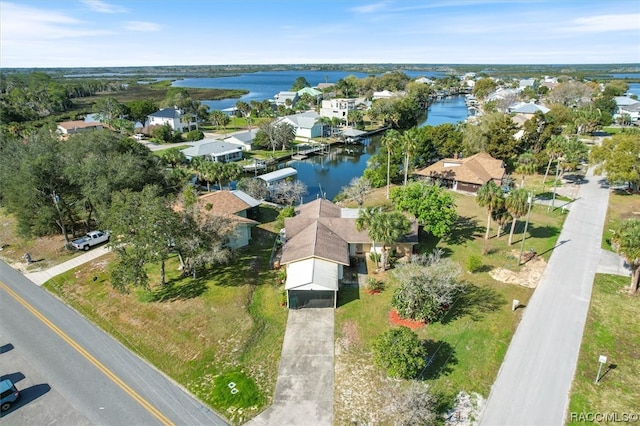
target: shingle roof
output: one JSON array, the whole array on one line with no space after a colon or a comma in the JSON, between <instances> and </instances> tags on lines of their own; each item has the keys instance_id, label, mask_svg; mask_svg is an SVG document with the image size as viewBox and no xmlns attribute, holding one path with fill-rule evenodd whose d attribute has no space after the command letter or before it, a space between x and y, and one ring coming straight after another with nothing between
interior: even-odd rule
<instances>
[{"instance_id":1,"label":"shingle roof","mask_svg":"<svg viewBox=\"0 0 640 426\"><path fill-rule=\"evenodd\" d=\"M348 243L337 234L319 221L314 221L291 238L287 234L287 241L283 248L281 263L286 264L291 262L314 257L331 261L345 265L349 265L349 260Z\"/></svg>"},{"instance_id":2,"label":"shingle roof","mask_svg":"<svg viewBox=\"0 0 640 426\"><path fill-rule=\"evenodd\" d=\"M482 185L492 179L502 179L505 173L502 160L495 159L487 153L479 153L469 157L460 159L443 159L423 169L416 171L415 174L422 176L452 180L456 180L462 182L478 184Z\"/></svg>"},{"instance_id":3,"label":"shingle roof","mask_svg":"<svg viewBox=\"0 0 640 426\"><path fill-rule=\"evenodd\" d=\"M251 224L258 224L258 222L236 214L254 206L249 203L236 193L242 191L230 191L222 190L205 194L199 197L196 202L201 213L226 217L236 222ZM175 210L180 211L183 209L183 205L176 205ZM252 198L247 195L243 193L246 197Z\"/></svg>"},{"instance_id":4,"label":"shingle roof","mask_svg":"<svg viewBox=\"0 0 640 426\"><path fill-rule=\"evenodd\" d=\"M75 120L73 121L67 121L59 123L57 125L67 130L81 129L88 128L100 128L104 126L101 122L86 122L82 120Z\"/></svg>"},{"instance_id":5,"label":"shingle roof","mask_svg":"<svg viewBox=\"0 0 640 426\"><path fill-rule=\"evenodd\" d=\"M177 110L173 108L164 108L149 115L149 117L167 118L171 118L172 119L181 117L182 114L180 110Z\"/></svg>"},{"instance_id":6,"label":"shingle roof","mask_svg":"<svg viewBox=\"0 0 640 426\"><path fill-rule=\"evenodd\" d=\"M281 263L285 264L312 257L317 257L348 265L349 259L348 244L367 243L372 242L366 230L357 231L356 218L350 211L347 218L342 215L342 209L328 200L318 199L301 206L297 210L298 214L294 217L285 219L285 232L287 240L283 248ZM413 220L411 230L398 242L413 243L418 243L418 226L417 221Z\"/></svg>"}]
</instances>

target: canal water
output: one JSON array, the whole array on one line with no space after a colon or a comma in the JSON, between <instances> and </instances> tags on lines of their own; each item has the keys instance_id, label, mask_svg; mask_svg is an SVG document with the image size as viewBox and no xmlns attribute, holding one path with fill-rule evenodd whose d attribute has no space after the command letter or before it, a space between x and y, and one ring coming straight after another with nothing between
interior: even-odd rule
<instances>
[{"instance_id":1,"label":"canal water","mask_svg":"<svg viewBox=\"0 0 640 426\"><path fill-rule=\"evenodd\" d=\"M286 165L295 168L298 172L297 178L307 186L307 193L303 198L304 203L322 197L331 200L354 178L362 176L369 160L379 150L381 134L365 140L365 144L354 144L348 145L332 144L330 154L323 156L312 156L302 160L287 161ZM246 89L250 92L240 99L244 101L270 99L280 91L289 90L296 78L303 76L312 86L324 82L335 82L349 75L361 78L368 74L340 71L270 71L242 74L237 76L212 78L193 78L176 81L172 85L178 87L223 88ZM462 95L438 101L431 105L421 126L428 125L436 126L440 124L464 121L467 116L467 109ZM202 101L212 109L222 109L234 106L239 99L227 99L216 101ZM431 78L444 77L445 73L418 71L404 72L412 78L423 76Z\"/></svg>"}]
</instances>

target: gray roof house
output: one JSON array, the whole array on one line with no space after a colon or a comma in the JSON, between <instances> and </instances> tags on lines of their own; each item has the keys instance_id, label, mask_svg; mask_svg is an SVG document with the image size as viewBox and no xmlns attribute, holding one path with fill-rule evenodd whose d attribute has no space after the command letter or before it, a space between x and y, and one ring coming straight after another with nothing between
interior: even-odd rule
<instances>
[{"instance_id":1,"label":"gray roof house","mask_svg":"<svg viewBox=\"0 0 640 426\"><path fill-rule=\"evenodd\" d=\"M297 207L295 217L285 219L284 244L280 264L285 265L287 274L285 285L288 307L293 309L305 307L336 307L340 281L344 278L344 268L350 266L351 257L363 256L370 251L379 251L382 247L373 245L367 231L358 231L356 227L357 214L351 209L342 209L326 199L319 199ZM411 231L396 243L396 248L407 254L411 253L414 245L418 243L418 225L414 220Z\"/></svg>"},{"instance_id":2,"label":"gray roof house","mask_svg":"<svg viewBox=\"0 0 640 426\"><path fill-rule=\"evenodd\" d=\"M532 115L539 111L545 114L551 110L544 106L538 104L532 103L519 102L509 106L508 111L512 113L528 115Z\"/></svg>"},{"instance_id":3,"label":"gray roof house","mask_svg":"<svg viewBox=\"0 0 640 426\"><path fill-rule=\"evenodd\" d=\"M287 100L289 100L291 106L293 106L298 99L298 93L296 92L286 91L282 91L280 92L274 96L275 102L277 106L283 105L284 106L290 106L288 105L287 104Z\"/></svg>"},{"instance_id":4,"label":"gray roof house","mask_svg":"<svg viewBox=\"0 0 640 426\"><path fill-rule=\"evenodd\" d=\"M243 156L241 147L235 144L216 140L202 140L190 144L189 148L182 149L181 151L189 161L196 157L203 157L210 161L224 163L242 160Z\"/></svg>"},{"instance_id":5,"label":"gray roof house","mask_svg":"<svg viewBox=\"0 0 640 426\"><path fill-rule=\"evenodd\" d=\"M225 142L237 145L241 147L243 151L252 151L252 144L259 129L251 129L251 130L243 132L236 133L225 138L224 141Z\"/></svg>"},{"instance_id":6,"label":"gray roof house","mask_svg":"<svg viewBox=\"0 0 640 426\"><path fill-rule=\"evenodd\" d=\"M320 115L313 111L309 111L301 113L285 116L278 119L277 122L284 122L293 126L295 130L296 139L301 140L307 140L311 138L322 136L322 126L319 121Z\"/></svg>"},{"instance_id":7,"label":"gray roof house","mask_svg":"<svg viewBox=\"0 0 640 426\"><path fill-rule=\"evenodd\" d=\"M176 108L164 108L147 116L149 126L161 126L167 124L174 130L183 131L190 128L192 123L190 118L188 124L183 122L184 111Z\"/></svg>"}]
</instances>

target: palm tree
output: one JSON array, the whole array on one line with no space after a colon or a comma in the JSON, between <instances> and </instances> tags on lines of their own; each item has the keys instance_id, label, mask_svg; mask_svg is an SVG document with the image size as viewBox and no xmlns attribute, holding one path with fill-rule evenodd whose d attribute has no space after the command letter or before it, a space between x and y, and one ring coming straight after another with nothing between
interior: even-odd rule
<instances>
[{"instance_id":1,"label":"palm tree","mask_svg":"<svg viewBox=\"0 0 640 426\"><path fill-rule=\"evenodd\" d=\"M387 151L387 179L386 198L389 199L390 179L390 162L392 150L397 146L400 138L400 133L393 129L389 129L385 134L382 139L382 143L385 147Z\"/></svg>"},{"instance_id":2,"label":"palm tree","mask_svg":"<svg viewBox=\"0 0 640 426\"><path fill-rule=\"evenodd\" d=\"M532 152L528 151L519 155L516 165L515 170L518 173L525 175L531 175L535 173L538 167L537 160L535 156ZM523 176L523 181L525 177Z\"/></svg>"},{"instance_id":3,"label":"palm tree","mask_svg":"<svg viewBox=\"0 0 640 426\"><path fill-rule=\"evenodd\" d=\"M616 228L611 238L612 245L620 255L624 257L626 261L630 266L632 272L631 277L631 282L629 288L629 294L632 295L638 291L640 275L640 219L631 218L624 221Z\"/></svg>"},{"instance_id":4,"label":"palm tree","mask_svg":"<svg viewBox=\"0 0 640 426\"><path fill-rule=\"evenodd\" d=\"M403 133L400 139L401 144L405 154L404 163L404 181L403 185L407 185L408 176L408 172L410 161L411 156L417 148L418 144L419 136L419 131L417 127L413 127Z\"/></svg>"},{"instance_id":5,"label":"palm tree","mask_svg":"<svg viewBox=\"0 0 640 426\"><path fill-rule=\"evenodd\" d=\"M566 140L563 136L559 135L555 135L549 140L545 149L548 156L549 160L542 183L544 184L548 175L549 170L552 162L562 156Z\"/></svg>"},{"instance_id":6,"label":"palm tree","mask_svg":"<svg viewBox=\"0 0 640 426\"><path fill-rule=\"evenodd\" d=\"M380 207L368 207L359 211L359 215L356 219L356 228L358 231L367 230L372 241L373 250L377 268L379 268L378 256L376 252L376 242L378 234L377 226L379 222L378 218L382 211Z\"/></svg>"},{"instance_id":7,"label":"palm tree","mask_svg":"<svg viewBox=\"0 0 640 426\"><path fill-rule=\"evenodd\" d=\"M398 240L401 236L409 232L410 228L410 223L406 216L400 212L392 212L390 213L383 213L378 216L377 221L377 226L373 227L374 234L377 239L383 243L383 247L382 254L383 254L382 263L383 267L387 270L388 258L389 260L388 247Z\"/></svg>"},{"instance_id":8,"label":"palm tree","mask_svg":"<svg viewBox=\"0 0 640 426\"><path fill-rule=\"evenodd\" d=\"M318 119L318 123L322 124L321 125L321 129L322 139L324 139L325 133L325 126L329 125L330 127L331 123L331 118L323 116Z\"/></svg>"},{"instance_id":9,"label":"palm tree","mask_svg":"<svg viewBox=\"0 0 640 426\"><path fill-rule=\"evenodd\" d=\"M493 212L499 210L504 204L504 199L502 190L492 179L479 188L477 192L477 196L476 200L479 205L487 209L487 226L485 235L485 239L488 240Z\"/></svg>"},{"instance_id":10,"label":"palm tree","mask_svg":"<svg viewBox=\"0 0 640 426\"><path fill-rule=\"evenodd\" d=\"M508 241L508 245L511 246L516 223L517 219L525 215L527 211L529 200L529 193L523 188L518 188L511 191L505 200L505 207L513 219L512 221L510 233Z\"/></svg>"}]
</instances>

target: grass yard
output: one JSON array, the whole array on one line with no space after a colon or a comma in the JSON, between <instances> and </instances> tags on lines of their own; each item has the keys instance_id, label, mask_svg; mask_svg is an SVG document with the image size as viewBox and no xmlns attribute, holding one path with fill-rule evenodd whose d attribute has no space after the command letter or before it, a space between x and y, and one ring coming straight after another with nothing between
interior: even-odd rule
<instances>
[{"instance_id":1,"label":"grass yard","mask_svg":"<svg viewBox=\"0 0 640 426\"><path fill-rule=\"evenodd\" d=\"M567 418L568 424L575 425L598 424L613 424L612 420L605 417L588 417L588 413L619 415L635 413L635 423L640 420L640 373L640 324L637 320L640 316L640 299L636 296L629 296L626 291L629 284L629 277L596 274L591 301L572 390ZM607 355L607 362L603 366L599 383L594 383L598 368L599 355Z\"/></svg>"},{"instance_id":2,"label":"grass yard","mask_svg":"<svg viewBox=\"0 0 640 426\"><path fill-rule=\"evenodd\" d=\"M629 194L623 191L612 191L609 200L609 207L606 218L604 229L604 234L602 244L602 248L613 251L612 250L610 242L611 232L621 221L631 218L636 218L640 219L640 195L636 194L635 195Z\"/></svg>"},{"instance_id":3,"label":"grass yard","mask_svg":"<svg viewBox=\"0 0 640 426\"><path fill-rule=\"evenodd\" d=\"M268 262L275 235L269 224L254 228L251 246L238 252L233 264L213 268L198 280L194 281L180 278L177 258L170 258L166 266L168 283L163 288L156 284L149 291L137 289L125 295L112 288L109 282L109 255L50 280L45 287L174 379L235 424L243 424L270 404L275 385L287 314L287 310L280 306L280 290L276 282L275 271L270 270ZM147 268L151 282L159 282L159 268L154 264ZM271 209L261 208L261 217L271 222L277 214ZM233 395L229 391L228 382L234 382L239 391Z\"/></svg>"},{"instance_id":4,"label":"grass yard","mask_svg":"<svg viewBox=\"0 0 640 426\"><path fill-rule=\"evenodd\" d=\"M525 307L534 290L517 285L498 282L488 274L493 269L504 267L518 272L517 260L525 220L518 221L512 247L507 246L508 232L496 237L497 226L493 222L490 240L484 240L486 221L486 211L477 205L475 197L454 193L459 219L456 228L449 237L441 240L421 236L420 252L431 251L436 247L442 249L446 256L458 261L464 271L470 255L480 255L483 263L482 271L473 274L465 272L463 278L467 283L467 292L456 301L443 321L415 330L420 338L426 341L430 363L423 376L439 400L439 409L444 410L450 407L458 391L476 392L487 398L512 336L521 318L522 310L511 311L512 300L517 299ZM336 313L336 335L343 348L339 357L360 366L370 364L369 344L373 338L392 326L388 318L393 292L397 285L391 278L391 270L374 275L388 284L383 293L371 295L361 289L347 288L340 290L339 308ZM536 206L532 210L525 246L527 250L531 247L547 261L559 235L564 217L559 211L549 212L546 206ZM361 386L379 386L381 374L370 367L358 369L360 377L356 378L346 369L336 372L336 389L353 387L364 376L370 380ZM336 419L350 418L340 403L344 400L351 401L356 388L349 392L336 391ZM379 199L384 200L384 188L373 193ZM350 411L358 409L346 404Z\"/></svg>"}]
</instances>

